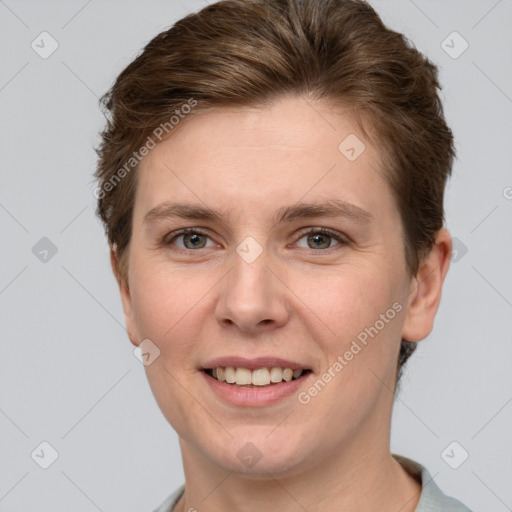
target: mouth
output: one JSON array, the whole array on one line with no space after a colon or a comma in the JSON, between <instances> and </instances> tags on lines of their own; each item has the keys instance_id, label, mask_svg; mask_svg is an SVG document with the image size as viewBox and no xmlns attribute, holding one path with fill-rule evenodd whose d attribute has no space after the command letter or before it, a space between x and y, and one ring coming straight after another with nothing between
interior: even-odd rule
<instances>
[{"instance_id":1,"label":"mouth","mask_svg":"<svg viewBox=\"0 0 512 512\"><path fill-rule=\"evenodd\" d=\"M305 368L298 368L294 369L285 367L278 367L276 366L251 369L243 367L221 366L217 366L212 368L204 368L203 371L209 376L217 381L236 387L251 388L266 388L278 385L284 382L289 382L301 379L307 376L312 371Z\"/></svg>"}]
</instances>

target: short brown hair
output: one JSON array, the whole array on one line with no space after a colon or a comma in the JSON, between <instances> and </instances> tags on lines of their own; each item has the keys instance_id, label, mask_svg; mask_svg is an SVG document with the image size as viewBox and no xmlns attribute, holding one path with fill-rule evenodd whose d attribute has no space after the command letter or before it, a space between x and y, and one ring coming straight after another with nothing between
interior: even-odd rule
<instances>
[{"instance_id":1,"label":"short brown hair","mask_svg":"<svg viewBox=\"0 0 512 512\"><path fill-rule=\"evenodd\" d=\"M408 270L415 275L423 256L432 248L436 232L443 227L443 200L445 184L451 170L455 152L452 133L445 121L440 97L437 67L417 50L404 36L387 28L370 5L362 0L222 0L187 16L149 42L139 56L120 73L113 86L101 99L107 121L97 152L99 159L95 176L99 182L96 195L98 202L97 213L104 224L109 243L116 251L120 265L120 280L127 285L127 257L131 234L138 162L133 156L152 136L188 103L194 101L193 115L211 108L236 105L262 106L283 95L296 95L350 107L350 113L366 137L379 147L385 173L397 202L405 234L404 247ZM417 345L402 339L396 377Z\"/></svg>"}]
</instances>

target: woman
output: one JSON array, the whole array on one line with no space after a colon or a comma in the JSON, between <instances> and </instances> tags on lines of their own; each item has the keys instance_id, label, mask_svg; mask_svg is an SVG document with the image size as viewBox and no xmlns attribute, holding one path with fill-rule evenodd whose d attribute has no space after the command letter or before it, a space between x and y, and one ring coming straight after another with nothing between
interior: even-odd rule
<instances>
[{"instance_id":1,"label":"woman","mask_svg":"<svg viewBox=\"0 0 512 512\"><path fill-rule=\"evenodd\" d=\"M443 117L436 67L395 32L386 28L370 5L358 0L227 0L210 5L154 38L121 74L103 100L109 117L98 152L98 210L110 242L112 267L118 280L130 341L140 348L150 386L164 415L179 435L186 482L156 510L160 512L245 510L312 511L468 511L463 504L443 494L422 465L390 452L389 438L394 391L407 358L432 329L450 259L452 239L443 227L443 194L455 154L452 134Z\"/></svg>"}]
</instances>

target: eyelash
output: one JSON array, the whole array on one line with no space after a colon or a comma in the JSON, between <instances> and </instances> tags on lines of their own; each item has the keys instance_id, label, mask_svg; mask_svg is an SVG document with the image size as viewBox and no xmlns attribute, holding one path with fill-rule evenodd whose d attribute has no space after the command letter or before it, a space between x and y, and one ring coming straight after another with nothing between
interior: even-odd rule
<instances>
[{"instance_id":1,"label":"eyelash","mask_svg":"<svg viewBox=\"0 0 512 512\"><path fill-rule=\"evenodd\" d=\"M316 253L329 252L339 246L342 247L350 244L351 241L347 237L325 228L309 228L308 230L300 233L299 240L311 234L319 234L331 237L339 243L333 247L318 250L310 249ZM199 229L193 228L185 228L176 232L166 234L160 239L159 244L169 249L174 241L181 236L189 234L196 234L207 237L211 239L209 235ZM183 253L196 252L202 249L191 249L173 248L169 250ZM172 234L172 238L168 238L171 236Z\"/></svg>"}]
</instances>

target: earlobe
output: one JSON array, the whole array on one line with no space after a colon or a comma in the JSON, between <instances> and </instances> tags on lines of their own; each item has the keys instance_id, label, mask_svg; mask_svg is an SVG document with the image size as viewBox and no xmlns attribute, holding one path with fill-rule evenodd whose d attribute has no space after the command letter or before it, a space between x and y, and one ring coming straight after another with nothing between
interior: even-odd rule
<instances>
[{"instance_id":1,"label":"earlobe","mask_svg":"<svg viewBox=\"0 0 512 512\"><path fill-rule=\"evenodd\" d=\"M130 291L128 284L123 281L120 270L119 260L115 244L111 249L110 253L111 267L119 288L125 320L125 323L127 334L131 342L134 346L138 346L139 342L136 333L134 316L132 306L132 301Z\"/></svg>"},{"instance_id":2,"label":"earlobe","mask_svg":"<svg viewBox=\"0 0 512 512\"><path fill-rule=\"evenodd\" d=\"M402 332L402 338L411 341L419 341L427 337L432 330L434 323L434 319L440 303L443 283L449 267L452 250L452 244L450 234L443 228L437 232L435 242L429 254L422 260L418 271L411 284L411 289Z\"/></svg>"}]
</instances>

